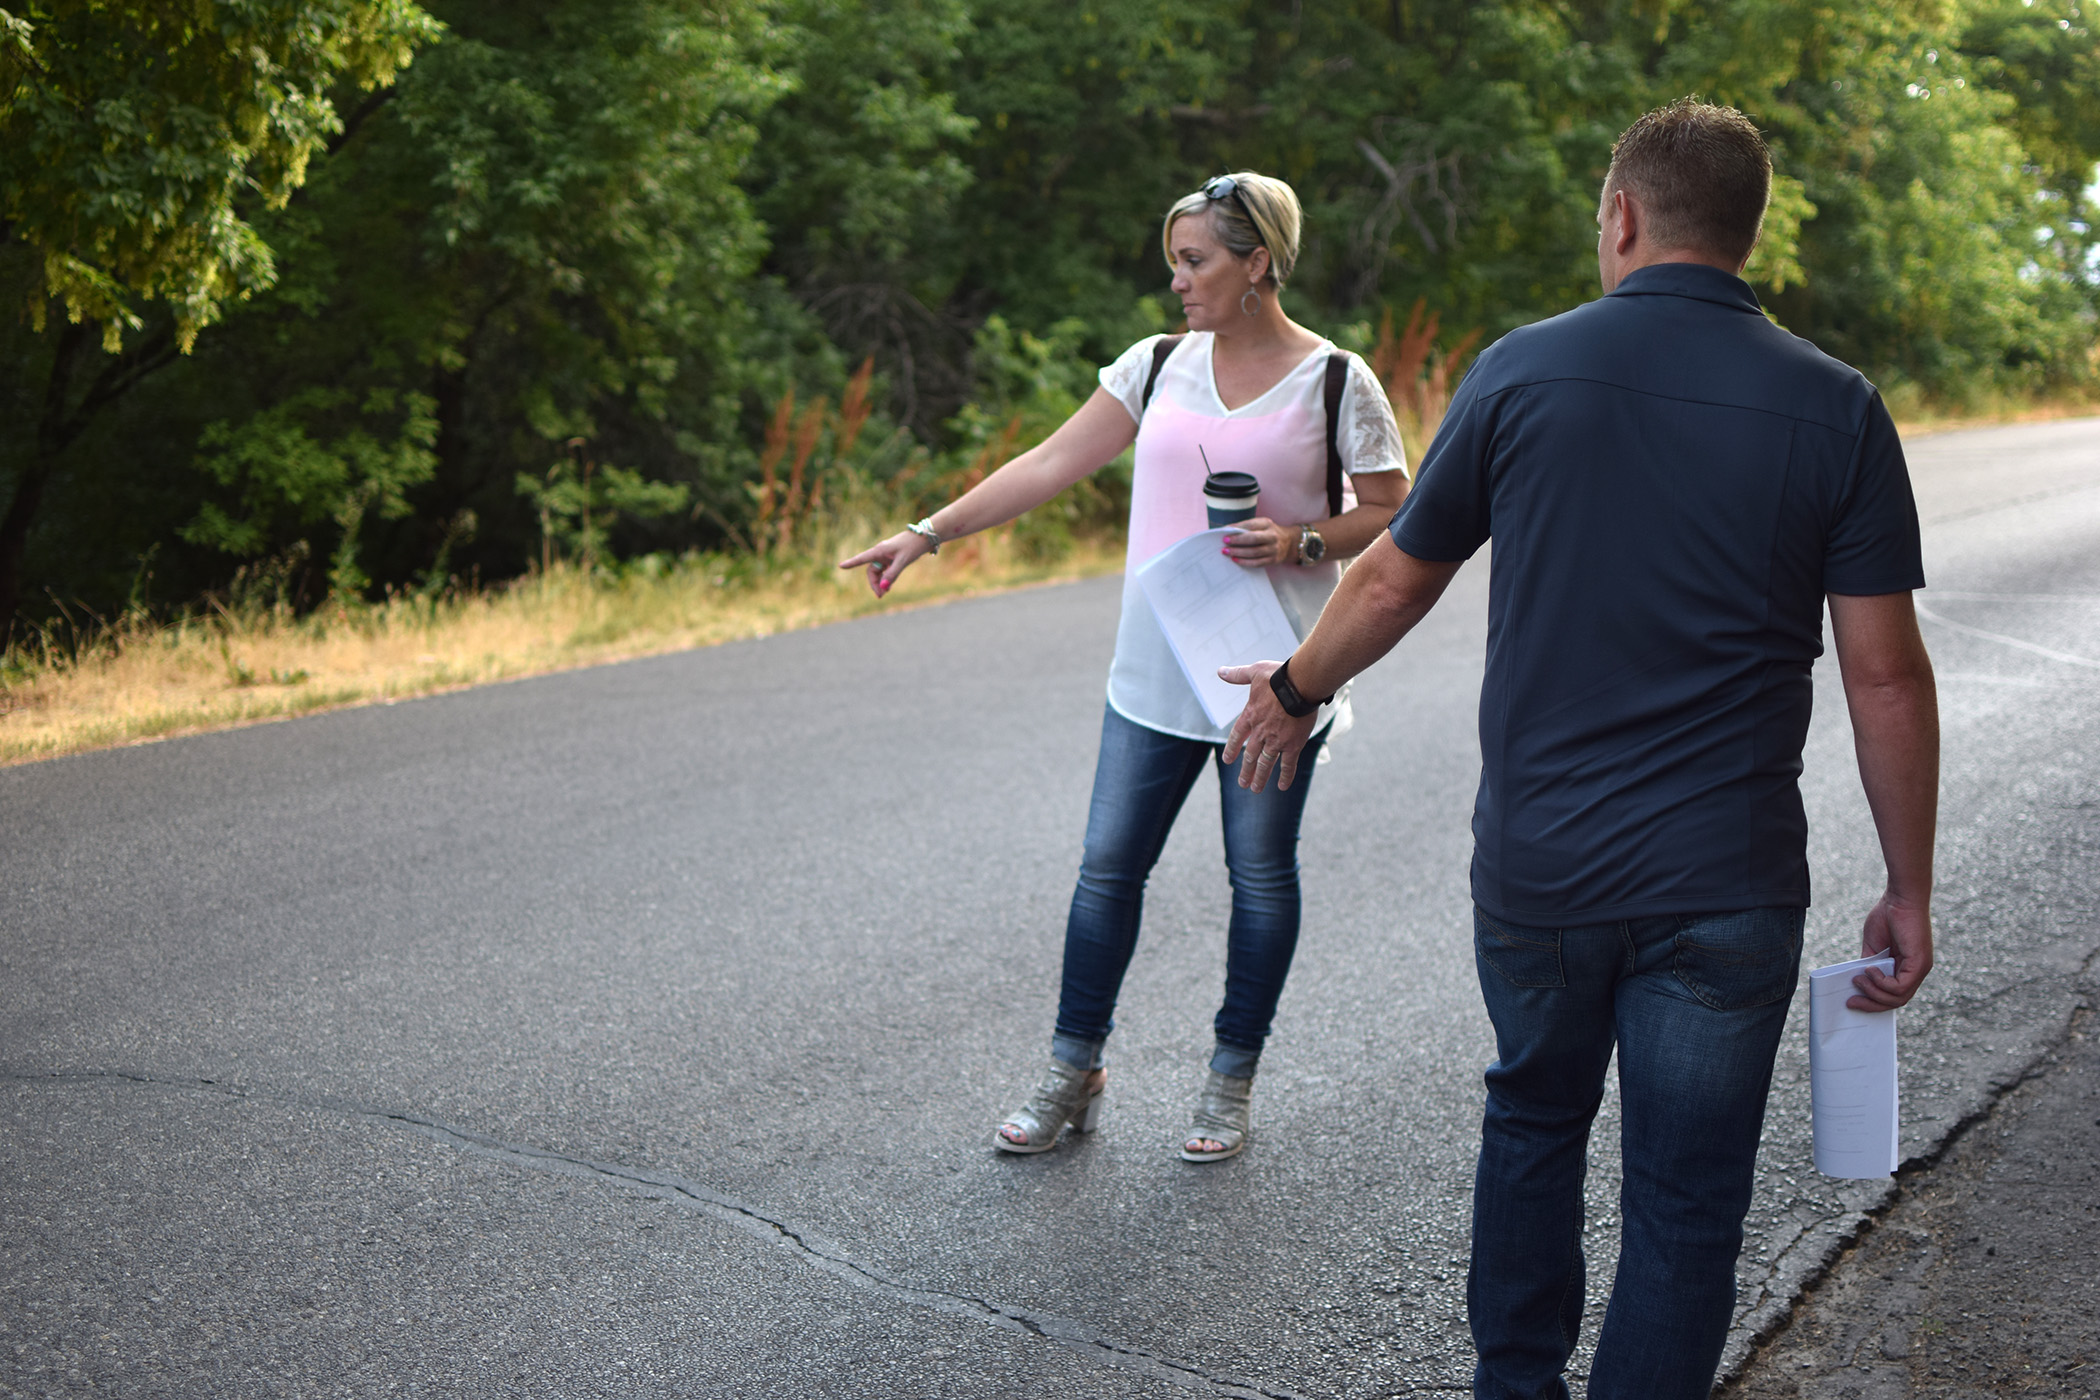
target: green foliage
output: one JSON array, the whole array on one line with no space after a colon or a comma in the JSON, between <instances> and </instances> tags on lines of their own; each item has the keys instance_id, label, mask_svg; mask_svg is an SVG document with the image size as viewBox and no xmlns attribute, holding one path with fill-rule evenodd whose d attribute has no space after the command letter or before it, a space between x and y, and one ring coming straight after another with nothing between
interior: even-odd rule
<instances>
[{"instance_id":1,"label":"green foliage","mask_svg":"<svg viewBox=\"0 0 2100 1400\"><path fill-rule=\"evenodd\" d=\"M369 514L397 520L412 514L408 491L430 479L436 460L430 449L438 431L429 397L375 388L357 403L345 388L306 388L239 423L211 423L200 436L199 469L229 492L229 502L207 499L180 533L187 540L246 558L259 555L289 535L302 537L312 525L331 523L338 534L330 572L330 592L337 597L355 596L370 582L358 561L358 538Z\"/></svg>"},{"instance_id":2,"label":"green foliage","mask_svg":"<svg viewBox=\"0 0 2100 1400\"><path fill-rule=\"evenodd\" d=\"M587 570L596 566L604 552L611 524L620 512L644 519L673 515L686 509L689 492L685 485L651 481L633 470L564 458L551 465L542 476L521 472L516 479L517 490L536 508L542 525L542 569L551 568L557 556L578 558ZM654 561L660 555L641 556Z\"/></svg>"},{"instance_id":3,"label":"green foliage","mask_svg":"<svg viewBox=\"0 0 2100 1400\"><path fill-rule=\"evenodd\" d=\"M945 425L956 446L947 460L949 469L937 477L929 511L1012 456L1018 447L1042 440L1073 414L1092 392L1096 381L1092 365L1081 349L1090 328L1080 318L1065 318L1040 336L1015 328L996 314L981 327L973 347L983 392ZM1013 528L1023 558L1049 560L1072 545L1078 531L1119 528L1128 509L1129 469L1128 455L1063 492L1057 498L1022 517ZM1151 302L1155 317L1165 319Z\"/></svg>"},{"instance_id":4,"label":"green foliage","mask_svg":"<svg viewBox=\"0 0 2100 1400\"><path fill-rule=\"evenodd\" d=\"M1476 326L1489 337L1595 296L1594 210L1613 139L1640 111L1689 92L1744 108L1772 139L1779 179L1750 277L1781 322L1899 392L1942 400L2091 386L2100 277L2090 192L2100 149L2100 48L2076 0L1493 0L1337 0L1278 6L1239 0L552 0L529 6L482 0L179 0L153 5L49 2L0 15L0 172L8 176L0 273L35 317L54 296L110 336L159 314L184 335L221 316L172 367L64 349L63 328L0 327L0 407L31 414L38 376L76 372L129 394L71 391L100 415L68 453L31 548L31 576L63 593L121 599L150 550L162 595L182 598L266 571L294 602L513 576L560 553L598 563L692 550L803 551L948 496L1053 429L1092 389L1094 367L1176 318L1157 244L1165 205L1220 169L1259 168L1291 180L1306 206L1305 245L1287 296L1293 315L1360 349L1391 307L1438 311L1445 351ZM1022 549L1047 556L1118 519L1126 482L1113 467L1016 527ZM0 472L24 476L17 447L0 440Z\"/></svg>"},{"instance_id":5,"label":"green foliage","mask_svg":"<svg viewBox=\"0 0 2100 1400\"><path fill-rule=\"evenodd\" d=\"M699 476L675 435L721 440L733 433L740 373L734 341L751 314L735 293L755 266L763 233L737 180L756 137L752 119L785 85L751 54L761 34L751 6L630 0L526 12L501 2L437 4L448 32L403 79L394 102L317 172L304 198L266 226L287 267L279 288L245 308L203 354L223 400L241 402L261 433L310 387L426 405L414 511L355 512L356 478L340 478L337 508L282 523L259 547L280 551L297 532L351 518L367 530L361 548L380 578L405 579L424 569L448 538L465 565L502 577L539 553L541 499L518 494L521 478L545 484L546 463L577 437L601 453L644 463L651 478ZM579 539L597 540L596 515L577 511ZM464 510L479 522L471 540L448 527ZM199 531L191 539L223 546L235 537ZM228 479L200 458L214 483Z\"/></svg>"},{"instance_id":6,"label":"green foliage","mask_svg":"<svg viewBox=\"0 0 2100 1400\"><path fill-rule=\"evenodd\" d=\"M1835 355L1867 368L1892 389L1912 384L1950 401L1981 391L2040 387L2048 378L2077 375L2092 335L2091 314L2074 265L2049 245L2043 222L2049 202L2012 124L2016 100L1978 80L1957 44L1961 14L1956 7L1861 7L1827 13L1762 2L1739 7L1732 26L1697 36L1680 54L1732 43L1753 30L1797 57L1771 86L1759 116L1770 125L1780 161L1799 174L1817 216L1801 225L1802 279L1771 299L1779 318Z\"/></svg>"},{"instance_id":7,"label":"green foliage","mask_svg":"<svg viewBox=\"0 0 2100 1400\"><path fill-rule=\"evenodd\" d=\"M0 218L41 255L41 276L26 305L40 327L48 298L61 302L68 317L101 322L106 349L117 350L123 331L141 327L140 300L168 302L183 349L233 299L271 284L273 253L244 215L244 204L281 208L303 181L310 161L343 126L330 90L368 90L389 82L436 26L411 0L161 0L89 4L31 0L18 12L0 12Z\"/></svg>"}]
</instances>

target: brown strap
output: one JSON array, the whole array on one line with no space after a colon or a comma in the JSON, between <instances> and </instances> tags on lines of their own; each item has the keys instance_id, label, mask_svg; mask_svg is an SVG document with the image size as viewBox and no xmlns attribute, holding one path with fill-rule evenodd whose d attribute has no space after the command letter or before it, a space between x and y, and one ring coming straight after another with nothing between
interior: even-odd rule
<instances>
[{"instance_id":1,"label":"brown strap","mask_svg":"<svg viewBox=\"0 0 2100 1400\"><path fill-rule=\"evenodd\" d=\"M1165 363L1179 343L1185 338L1185 333L1168 336L1163 336L1155 343L1150 371L1146 380L1141 398L1139 414L1141 418L1152 396L1159 376Z\"/></svg>"},{"instance_id":2,"label":"brown strap","mask_svg":"<svg viewBox=\"0 0 2100 1400\"><path fill-rule=\"evenodd\" d=\"M1326 428L1327 472L1326 486L1330 517L1342 514L1342 477L1343 465L1338 445L1338 436L1340 409L1349 366L1346 353L1336 352L1329 356L1326 367L1324 394Z\"/></svg>"}]
</instances>

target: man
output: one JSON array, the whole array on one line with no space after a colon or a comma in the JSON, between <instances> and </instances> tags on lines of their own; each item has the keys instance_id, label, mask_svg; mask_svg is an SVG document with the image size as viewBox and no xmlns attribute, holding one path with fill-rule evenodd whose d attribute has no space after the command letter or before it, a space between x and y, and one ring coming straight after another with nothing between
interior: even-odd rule
<instances>
[{"instance_id":1,"label":"man","mask_svg":"<svg viewBox=\"0 0 2100 1400\"><path fill-rule=\"evenodd\" d=\"M1909 1001L1932 964L1929 904L1938 761L1936 694L1909 592L1923 585L1916 515L1899 441L1878 395L1861 376L1770 323L1741 278L1769 199L1770 155L1740 112L1685 100L1642 116L1616 144L1599 211L1601 300L1503 337L1471 369L1391 530L1353 566L1314 631L1288 661L1227 670L1251 695L1225 752L1249 786L1290 782L1313 721L1309 705L1381 657L1430 609L1462 562L1493 536L1473 877L1477 971L1496 1035L1476 1183L1469 1311L1478 1357L1473 1393L1498 1400L1561 1397L1584 1306L1582 1187L1588 1132L1616 1048L1623 1104L1622 1252L1587 1391L1592 1400L1667 1400L1708 1395L1734 1305L1734 1274L1775 1051L1796 982L1809 883L1799 775L1826 598L1863 781L1887 866L1887 890L1866 919L1863 949L1894 952L1895 973L1859 976L1851 1006L1890 1010Z\"/></svg>"}]
</instances>

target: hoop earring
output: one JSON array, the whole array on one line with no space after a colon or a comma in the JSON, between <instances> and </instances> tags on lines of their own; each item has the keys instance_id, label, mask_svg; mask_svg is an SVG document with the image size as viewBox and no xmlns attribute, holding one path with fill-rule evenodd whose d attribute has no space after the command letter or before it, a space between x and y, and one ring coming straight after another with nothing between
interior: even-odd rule
<instances>
[{"instance_id":1,"label":"hoop earring","mask_svg":"<svg viewBox=\"0 0 2100 1400\"><path fill-rule=\"evenodd\" d=\"M1240 308L1245 316L1251 317L1258 314L1262 304L1258 291L1250 287L1240 300ZM1250 296L1255 304L1250 308L1247 303Z\"/></svg>"}]
</instances>

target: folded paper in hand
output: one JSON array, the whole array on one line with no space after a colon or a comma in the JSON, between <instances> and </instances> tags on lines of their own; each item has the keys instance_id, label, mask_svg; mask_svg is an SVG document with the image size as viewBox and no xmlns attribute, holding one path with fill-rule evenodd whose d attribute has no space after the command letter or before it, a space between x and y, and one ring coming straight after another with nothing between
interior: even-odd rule
<instances>
[{"instance_id":1,"label":"folded paper in hand","mask_svg":"<svg viewBox=\"0 0 2100 1400\"><path fill-rule=\"evenodd\" d=\"M1138 569L1137 578L1175 655L1214 726L1229 727L1244 709L1248 688L1220 680L1219 667L1288 658L1299 644L1264 569L1240 566L1222 553L1224 540L1234 529L1215 529L1186 538L1160 553Z\"/></svg>"},{"instance_id":2,"label":"folded paper in hand","mask_svg":"<svg viewBox=\"0 0 2100 1400\"><path fill-rule=\"evenodd\" d=\"M1887 1177L1897 1166L1898 1101L1895 1012L1860 1012L1845 1005L1856 992L1852 978L1870 967L1893 974L1894 958L1882 955L1854 960L1814 970L1810 976L1810 1065L1815 1167L1820 1173L1837 1178Z\"/></svg>"}]
</instances>

